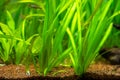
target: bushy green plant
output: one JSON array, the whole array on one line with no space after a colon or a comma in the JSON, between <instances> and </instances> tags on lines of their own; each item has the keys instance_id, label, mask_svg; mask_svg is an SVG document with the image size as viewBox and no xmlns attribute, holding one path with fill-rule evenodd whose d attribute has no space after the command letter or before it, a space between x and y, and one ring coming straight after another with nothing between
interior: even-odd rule
<instances>
[{"instance_id":1,"label":"bushy green plant","mask_svg":"<svg viewBox=\"0 0 120 80\"><path fill-rule=\"evenodd\" d=\"M45 15L36 14L39 12L43 13L40 9L35 12L36 8L32 10L31 7L31 5L35 5L34 1L29 2L27 1L26 3L21 1L16 1L14 2L10 2L9 5L6 5L4 4L5 8L3 7L4 12L4 16L2 12L3 19L1 19L0 28L1 28L0 31L1 38L0 39L0 48L1 46L0 56L3 61L4 62L8 64L12 63L17 64L24 64L24 61L27 65L26 61L28 61L29 64L31 61L30 57L31 55L31 51L34 54L38 53L39 44L37 45L36 42L36 41L40 40L39 34L39 30L35 30L38 29L40 25L36 23L40 22L39 20L42 15L42 17ZM14 4L17 4L18 6L18 8L12 9L11 8L10 6ZM26 7L25 9L23 8ZM38 18L35 17L37 16ZM27 25L27 30L26 28ZM37 48L36 45L38 46ZM33 46L35 47L30 47ZM4 3L6 2L2 2ZM34 41L35 39L35 43ZM29 56L29 60L28 58ZM25 11L26 10L28 11Z\"/></svg>"},{"instance_id":2,"label":"bushy green plant","mask_svg":"<svg viewBox=\"0 0 120 80\"><path fill-rule=\"evenodd\" d=\"M41 35L42 43L42 48L40 49L39 58L39 65L40 69L39 70L40 74L42 74L46 75L52 68L60 63L71 50L71 47L63 48L63 43L62 43L64 35L65 35L66 30L67 26L70 22L72 17L73 16L69 14L70 10L70 9L67 10L68 7L67 6L74 0L70 0L70 3L67 3L67 1L60 1L60 0L52 2L54 1L51 0L47 0L45 1L46 5L45 7L46 13L45 11L44 25L42 29ZM64 11L65 13L65 14L63 13Z\"/></svg>"},{"instance_id":3,"label":"bushy green plant","mask_svg":"<svg viewBox=\"0 0 120 80\"><path fill-rule=\"evenodd\" d=\"M114 0L104 0L106 1L100 0L95 0L92 2L93 0L90 0L90 2L87 0L77 0L73 2L76 3L76 9L72 23L71 28L67 28L67 32L69 36L71 41L70 46L72 46L73 50L73 51L70 55L71 59L73 63L73 66L77 75L81 75L82 73L86 72L87 69L91 63L96 57L98 55L98 51L99 51L103 44L106 40L112 29L112 25L113 25L112 21L113 17L117 14L119 14L119 12L116 13L112 15L106 15L109 13L110 7L113 1ZM85 8L84 6L88 5L89 3L89 8ZM77 34L77 36L73 36L76 34ZM88 12L89 14L89 15L87 14ZM85 16L85 20L84 18Z\"/></svg>"},{"instance_id":4,"label":"bushy green plant","mask_svg":"<svg viewBox=\"0 0 120 80\"><path fill-rule=\"evenodd\" d=\"M59 7L57 6L58 2L57 1L54 3L50 2L45 3L47 4L47 5L52 3L53 4L52 6L46 7L46 11L46 15L44 15L44 5L40 4L34 1L21 1L23 0L16 2L13 4L17 4L18 8L15 8L15 10L9 10L11 11L5 10L8 14L7 13L4 17L8 20L2 22L1 25L2 30L1 31L1 49L3 49L1 52L1 56L2 60L6 63L6 61L11 62L15 64L24 64L27 66L27 70L32 60L35 65L36 65L39 63L41 73L44 73L44 75L54 66L58 64L71 49L72 48L67 48L63 50L62 49L62 38L64 35L66 28L62 29L62 34L60 39L60 35L58 32L61 32L62 25L58 25L60 20L58 19L59 15L68 7L64 7L64 9L62 9L60 13L57 9L58 8L61 7L67 2L61 3ZM48 17L48 13L47 9L50 8L49 10L50 17L49 15ZM37 13L36 10L36 6L39 10ZM49 27L48 28L48 23L51 26ZM30 8L29 8L25 6L30 6ZM35 9L32 10L31 7ZM10 46L12 47L8 48L6 48ZM57 34L56 35L56 31L57 29ZM53 7L53 11L51 9L52 9ZM44 0L43 3L44 4ZM57 5L53 5L55 4ZM55 7L56 9L54 9ZM48 20L49 18L49 22ZM44 22L44 26L43 24ZM5 48L4 46L5 44ZM52 46L54 45L54 47ZM6 52L7 50L7 54ZM39 56L38 54L39 52ZM17 13L14 13L15 12ZM56 16L57 14L57 17ZM3 32L5 33L2 33ZM54 44L53 43L54 41ZM60 54L61 53L63 54ZM10 61L11 60L13 61Z\"/></svg>"},{"instance_id":5,"label":"bushy green plant","mask_svg":"<svg viewBox=\"0 0 120 80\"><path fill-rule=\"evenodd\" d=\"M34 64L37 72L41 75L46 75L53 67L57 66L64 61L66 57L70 56L70 58L73 64L72 65L75 70L76 75L80 75L85 72L91 63L96 57L98 54L98 52L106 40L112 29L113 22L112 21L115 16L119 14L118 9L118 3L115 12L111 12L111 5L113 5L113 0L59 0L27 0L11 1L10 3L5 1L4 3L4 1L0 3L0 6L6 6L0 9L4 9L4 12L0 12L2 15L0 19L0 57L5 63L9 63L22 64L26 65L28 72L29 66L30 64ZM7 2L7 5L3 4ZM14 4L16 6L10 6Z\"/></svg>"}]
</instances>

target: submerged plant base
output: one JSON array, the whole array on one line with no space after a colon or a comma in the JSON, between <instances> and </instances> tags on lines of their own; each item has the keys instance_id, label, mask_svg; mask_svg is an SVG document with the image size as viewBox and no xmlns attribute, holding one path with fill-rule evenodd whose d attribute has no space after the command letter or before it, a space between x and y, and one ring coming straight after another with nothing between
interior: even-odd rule
<instances>
[{"instance_id":1,"label":"submerged plant base","mask_svg":"<svg viewBox=\"0 0 120 80\"><path fill-rule=\"evenodd\" d=\"M0 66L0 80L119 80L120 78L120 67L119 69L118 65L114 65L114 66L112 65L100 63L95 64L91 65L86 73L82 75L82 77L75 75L74 76L74 72L73 68L65 67L61 67L55 68L46 76L39 76L35 70L33 66L30 66L30 75L26 74L25 67L22 65L18 66L14 65Z\"/></svg>"}]
</instances>

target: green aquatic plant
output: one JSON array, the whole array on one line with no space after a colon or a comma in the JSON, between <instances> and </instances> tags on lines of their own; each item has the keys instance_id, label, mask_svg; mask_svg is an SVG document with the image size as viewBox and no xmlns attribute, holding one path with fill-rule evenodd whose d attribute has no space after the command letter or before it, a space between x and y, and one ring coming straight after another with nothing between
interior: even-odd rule
<instances>
[{"instance_id":1,"label":"green aquatic plant","mask_svg":"<svg viewBox=\"0 0 120 80\"><path fill-rule=\"evenodd\" d=\"M51 0L50 2L46 0L45 5L46 3L46 12L44 12L44 5L41 4L40 5L36 2L32 0L30 1L24 1L20 0L20 1L13 2L13 4L17 4L18 8L16 8L12 10L7 11L9 16L7 17L7 21L1 23L1 28L4 29L0 31L5 33L2 34L1 32L1 49L2 49L4 40L6 41L5 44L9 43L9 46L12 46L8 51L8 54L4 52L8 50L5 46L3 51L1 51L1 57L4 61L4 62L8 61L11 63L18 64L22 64L26 65L27 68L26 68L28 72L29 66L32 62L33 62L38 72L45 75L55 66L59 64L71 50L71 48L64 48L63 50L63 46L62 43L64 35L66 31L66 28L68 24L70 21L67 17L64 18L64 22L66 19L68 23L65 24L65 26L63 22L61 25L60 21L62 21L63 16L61 16L61 14L63 15L67 8L66 6L63 6L67 3L68 5L74 0L69 1L71 2L69 4L65 1L59 4L58 1L54 2L54 4ZM10 32L7 36L7 34L9 30L11 33L10 35ZM4 60L4 59L6 56L8 58ZM67 14L69 13L69 9L67 12ZM62 35L60 34L61 32L62 30ZM13 44L10 42L11 40L13 43ZM5 57L2 55L6 54L5 55ZM38 7L36 10L36 6ZM72 15L68 15L70 16L72 17ZM52 4L52 6L49 5ZM61 27L64 26L64 28ZM33 9L30 8L32 7ZM44 0L43 3L44 4ZM39 67L38 65L39 63Z\"/></svg>"},{"instance_id":2,"label":"green aquatic plant","mask_svg":"<svg viewBox=\"0 0 120 80\"><path fill-rule=\"evenodd\" d=\"M42 42L41 40L42 44L42 47L40 48L39 57L39 67L40 67L38 71L41 75L46 75L51 69L57 65L59 65L61 61L63 61L66 55L68 55L71 50L71 47L65 48L63 48L63 43L62 43L64 35L65 35L66 29L68 24L70 23L72 15L69 15L70 9L67 10L67 6L74 0L70 0L70 3L68 3L66 1L61 2L60 0L52 2L54 1L51 0L46 0L45 3L46 3L45 8L46 11L45 12L44 24L43 28L41 27L43 29L39 29L42 30L40 34L41 36ZM66 14L62 13L65 12ZM68 4L66 5L65 5L66 3ZM60 22L61 20L61 24ZM61 16L62 15L64 16ZM67 40L66 41L67 43Z\"/></svg>"},{"instance_id":3,"label":"green aquatic plant","mask_svg":"<svg viewBox=\"0 0 120 80\"><path fill-rule=\"evenodd\" d=\"M28 45L29 47L30 41L28 38L29 41L26 40L26 41L23 39L22 38L20 35L21 35L22 31L19 30L21 29L15 29L15 24L13 19L9 11L6 11L7 15L6 13L7 17L7 24L1 23L0 24L0 29L1 27L0 33L1 37L0 38L0 46L1 50L0 53L0 57L3 61L4 62L7 64L9 63L20 64L22 59L23 59L23 56L26 51L27 47Z\"/></svg>"},{"instance_id":4,"label":"green aquatic plant","mask_svg":"<svg viewBox=\"0 0 120 80\"><path fill-rule=\"evenodd\" d=\"M120 12L120 1L118 0L117 1L113 1L111 8L110 7L111 13L109 14L113 15L111 14L117 13L114 15L113 22L113 27L111 32L107 40L103 46L103 48L109 48L116 47L120 47L120 40L119 42L120 36L120 29L119 28L120 22L119 18L120 20L120 15L118 15Z\"/></svg>"},{"instance_id":5,"label":"green aquatic plant","mask_svg":"<svg viewBox=\"0 0 120 80\"><path fill-rule=\"evenodd\" d=\"M22 64L26 63L27 66L26 60L29 64L31 61L31 54L30 52L34 53L33 54L38 52L39 45L38 44L36 48L36 41L40 40L40 38L38 34L40 33L36 31L40 25L38 23L39 20L41 15L38 16L37 12L39 12L40 11L42 10L38 10L35 12L35 10L29 10L29 8L28 4L31 5L35 5L35 2L34 4L32 3L26 3L26 6L24 4L23 6L22 2L16 1L14 3L10 2L10 4L4 8L4 15L1 13L3 16L3 18L0 23L0 36L1 34L0 41L0 57L3 61L6 64L11 63L15 64L19 65L17 64ZM13 4L18 4L18 8L13 9L12 10L10 6ZM25 11L24 10L24 7L27 7L25 9L26 10L28 11ZM40 17L38 18L34 17L37 15L37 17ZM24 18L21 16L25 15ZM31 48L32 44L34 47ZM35 13L37 14L33 14L31 13ZM29 57L29 61L28 59L27 57ZM7 7L9 6L10 8ZM26 28L27 25L27 30ZM44 12L40 12L42 13ZM34 24L34 28L33 26ZM34 41L35 39L35 43Z\"/></svg>"},{"instance_id":6,"label":"green aquatic plant","mask_svg":"<svg viewBox=\"0 0 120 80\"><path fill-rule=\"evenodd\" d=\"M66 57L72 61L72 65L75 71L75 74L80 75L84 73L98 54L98 52L103 45L106 40L112 29L113 22L112 21L114 17L120 14L117 8L115 11L116 12L111 13L111 5L113 5L113 0L59 0L26 0L21 0L17 1L18 0L7 3L9 5L4 5L3 10L4 8L4 13L0 12L2 19L0 19L0 58L6 63L22 64L26 65L26 69L29 74L29 65L33 63L35 67L37 72L41 75L47 75L48 72L52 70L52 68L58 66L65 61ZM0 5L0 6L4 3L3 1ZM115 7L118 8L118 4L117 7Z\"/></svg>"},{"instance_id":7,"label":"green aquatic plant","mask_svg":"<svg viewBox=\"0 0 120 80\"><path fill-rule=\"evenodd\" d=\"M87 0L77 0L75 1L76 5L76 9L74 17L72 21L72 23L71 28L67 28L67 32L70 38L70 46L72 46L73 50L72 54L71 52L70 55L71 59L73 63L73 68L74 66L75 72L78 76L79 75L83 74L87 70L89 66L96 57L98 54L98 52L103 45L106 40L112 29L112 25L113 25L112 21L113 17L117 14L119 14L119 12L115 13L112 15L106 15L109 13L110 7L113 1L114 0L105 0L107 1L100 0L96 0L92 3ZM84 9L84 5L87 5L89 3L90 5L90 10L87 8L88 9L87 11L85 7ZM83 18L89 15L88 14L87 15L91 9L91 12L88 18ZM76 36L73 35L77 34L76 35Z\"/></svg>"}]
</instances>

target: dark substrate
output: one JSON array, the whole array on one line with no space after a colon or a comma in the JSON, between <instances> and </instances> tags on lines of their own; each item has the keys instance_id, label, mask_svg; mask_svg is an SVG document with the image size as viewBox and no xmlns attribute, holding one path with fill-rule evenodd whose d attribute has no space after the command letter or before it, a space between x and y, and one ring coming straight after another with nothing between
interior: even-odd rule
<instances>
[{"instance_id":1,"label":"dark substrate","mask_svg":"<svg viewBox=\"0 0 120 80\"><path fill-rule=\"evenodd\" d=\"M13 64L5 66L0 66L0 80L120 80L120 70L119 65L113 65L101 63L94 63L96 64L92 64L89 68L86 73L82 75L82 77L75 75L74 76L74 72L73 68L67 67L61 67L63 66L56 68L55 68L46 76L39 76L37 72L35 70L33 65L30 66L30 75L26 74L25 66L21 65L17 66L18 65L11 65Z\"/></svg>"}]
</instances>

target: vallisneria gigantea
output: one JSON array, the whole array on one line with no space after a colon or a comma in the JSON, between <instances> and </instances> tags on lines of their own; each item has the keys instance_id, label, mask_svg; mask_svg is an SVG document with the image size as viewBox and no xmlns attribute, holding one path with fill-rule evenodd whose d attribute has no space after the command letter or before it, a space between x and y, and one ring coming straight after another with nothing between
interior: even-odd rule
<instances>
[{"instance_id":1,"label":"vallisneria gigantea","mask_svg":"<svg viewBox=\"0 0 120 80\"><path fill-rule=\"evenodd\" d=\"M75 10L72 22L73 25L70 25L70 28L67 28L67 32L71 41L70 44L71 47L72 45L73 51L70 55L71 59L73 63L73 66L77 75L81 75L82 73L86 72L87 69L91 63L96 57L98 54L98 52L106 40L112 29L113 24L112 21L114 14L112 15L107 15L108 11L109 12L111 4L112 4L113 0L106 0L108 1L100 0L94 0L94 2L91 1L93 0L87 1L89 0L75 0L74 3L76 3L76 10ZM73 36L77 33L76 32L79 34L75 37ZM89 8L85 8L88 7L88 4L90 4ZM82 23L84 22L85 24Z\"/></svg>"}]
</instances>

